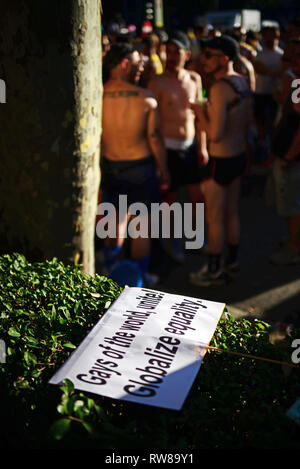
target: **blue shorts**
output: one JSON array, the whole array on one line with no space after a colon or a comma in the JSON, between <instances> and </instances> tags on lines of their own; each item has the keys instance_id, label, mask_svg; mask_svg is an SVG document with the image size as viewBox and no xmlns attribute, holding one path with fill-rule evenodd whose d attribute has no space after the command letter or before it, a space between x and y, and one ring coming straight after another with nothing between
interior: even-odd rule
<instances>
[{"instance_id":1,"label":"blue shorts","mask_svg":"<svg viewBox=\"0 0 300 469\"><path fill-rule=\"evenodd\" d=\"M157 175L153 157L149 156L138 160L111 161L104 157L101 158L101 179L102 201L112 203L118 211L119 204L119 195L127 195L127 205L137 202L143 202L149 209L151 203L161 203L161 197L158 177Z\"/></svg>"}]
</instances>

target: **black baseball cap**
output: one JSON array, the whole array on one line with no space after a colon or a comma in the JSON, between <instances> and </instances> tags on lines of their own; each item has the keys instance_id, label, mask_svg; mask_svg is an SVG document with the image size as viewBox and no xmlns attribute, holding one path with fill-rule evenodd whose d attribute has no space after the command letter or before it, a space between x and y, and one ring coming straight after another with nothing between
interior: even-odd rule
<instances>
[{"instance_id":1,"label":"black baseball cap","mask_svg":"<svg viewBox=\"0 0 300 469\"><path fill-rule=\"evenodd\" d=\"M190 50L190 41L187 35L183 32L179 30L175 30L177 31L174 31L169 34L168 43L171 42L175 44L181 49Z\"/></svg>"},{"instance_id":2,"label":"black baseball cap","mask_svg":"<svg viewBox=\"0 0 300 469\"><path fill-rule=\"evenodd\" d=\"M222 36L213 37L215 38L201 41L202 47L208 47L214 49L221 50L224 54L224 55L228 56L230 60L236 60L238 56L239 52L239 45L237 41L233 38L231 36L225 35L220 35Z\"/></svg>"}]
</instances>

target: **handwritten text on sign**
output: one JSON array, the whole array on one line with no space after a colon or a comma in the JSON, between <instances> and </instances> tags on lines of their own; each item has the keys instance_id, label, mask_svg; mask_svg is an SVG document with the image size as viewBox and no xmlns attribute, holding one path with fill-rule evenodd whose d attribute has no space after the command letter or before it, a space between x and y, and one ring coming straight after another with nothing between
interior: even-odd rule
<instances>
[{"instance_id":1,"label":"handwritten text on sign","mask_svg":"<svg viewBox=\"0 0 300 469\"><path fill-rule=\"evenodd\" d=\"M225 305L220 303L140 288L126 288L63 366L50 381L51 384L60 384L66 378L70 379L77 389L117 399L175 409L180 409L199 369L204 353L203 344L209 344Z\"/></svg>"}]
</instances>

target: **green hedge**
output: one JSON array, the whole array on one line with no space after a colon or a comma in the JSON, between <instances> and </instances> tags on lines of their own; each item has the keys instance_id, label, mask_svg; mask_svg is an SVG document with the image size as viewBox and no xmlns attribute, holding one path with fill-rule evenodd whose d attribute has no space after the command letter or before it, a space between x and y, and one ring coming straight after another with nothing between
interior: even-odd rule
<instances>
[{"instance_id":1,"label":"green hedge","mask_svg":"<svg viewBox=\"0 0 300 469\"><path fill-rule=\"evenodd\" d=\"M181 412L119 401L75 391L69 380L61 387L49 385L48 380L65 361L74 348L78 346L121 290L112 280L97 275L93 277L82 274L78 267L66 267L56 259L42 263L31 264L20 254L0 256L0 339L5 341L7 349L6 363L0 364L1 430L1 444L6 448L51 448L158 449L267 448L299 448L300 428L286 416L286 411L300 396L300 369L286 368L260 360L231 355L224 352L208 352ZM294 338L300 338L300 332L295 330L276 347L269 342L270 325L258 320L236 320L226 314L217 327L211 345L233 351L290 362L292 350L291 343Z\"/></svg>"}]
</instances>

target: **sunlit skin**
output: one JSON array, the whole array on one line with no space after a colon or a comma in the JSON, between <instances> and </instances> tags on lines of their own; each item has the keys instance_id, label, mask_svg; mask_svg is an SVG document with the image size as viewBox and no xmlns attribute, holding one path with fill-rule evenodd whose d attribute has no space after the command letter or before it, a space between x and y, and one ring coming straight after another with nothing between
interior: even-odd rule
<instances>
[{"instance_id":1,"label":"sunlit skin","mask_svg":"<svg viewBox=\"0 0 300 469\"><path fill-rule=\"evenodd\" d=\"M209 99L201 107L197 104L190 104L196 115L201 129L205 130L208 136L209 154L216 157L231 158L246 151L247 133L251 116L251 102L247 99L243 100L230 111L229 106L236 98L236 92L221 79L230 77L240 89L247 90L249 86L246 79L234 71L232 62L222 51L206 47L202 56L203 64L205 72L214 74L215 82L210 88ZM232 245L238 245L240 237L240 224L238 208L240 185L240 176L226 186L219 185L212 177L203 181L201 186L204 194L206 205L206 217L208 225L208 245L210 254L221 255L225 240ZM204 56L207 51L209 56Z\"/></svg>"},{"instance_id":2,"label":"sunlit skin","mask_svg":"<svg viewBox=\"0 0 300 469\"><path fill-rule=\"evenodd\" d=\"M215 78L216 78L215 74L224 67L224 66L228 60L224 54L220 51L206 47L203 52L207 52L212 55L211 56L210 58L206 58L204 53L202 55L201 60L203 64L204 71L207 73L213 73Z\"/></svg>"},{"instance_id":3,"label":"sunlit skin","mask_svg":"<svg viewBox=\"0 0 300 469\"><path fill-rule=\"evenodd\" d=\"M161 75L157 76L149 82L148 87L157 99L159 104L161 126L161 130L164 137L183 141L186 140L192 140L197 137L197 152L200 163L207 158L206 138L205 134L200 132L196 137L195 121L195 117L190 107L190 102L199 102L202 96L202 85L200 75L193 71L189 71L185 69L185 65L190 56L190 51L180 47L171 41L166 44L166 71ZM198 184L190 184L188 189L191 200L198 200L199 194L199 188ZM171 202L177 199L177 193L169 193L168 196Z\"/></svg>"},{"instance_id":4,"label":"sunlit skin","mask_svg":"<svg viewBox=\"0 0 300 469\"><path fill-rule=\"evenodd\" d=\"M143 61L140 54L136 51L135 50L132 54L130 63L129 64L128 81L131 83L136 84L140 81L141 75L144 69L144 66Z\"/></svg>"},{"instance_id":5,"label":"sunlit skin","mask_svg":"<svg viewBox=\"0 0 300 469\"><path fill-rule=\"evenodd\" d=\"M149 91L136 85L143 70L143 64L139 53L135 51L129 56L123 59L122 62L111 71L110 78L104 86L102 134L102 153L108 159L117 161L124 160L133 160L143 158L153 154L162 178L168 179L165 160L165 154L164 149L160 140L159 129L159 118L157 108L157 102Z\"/></svg>"},{"instance_id":6,"label":"sunlit skin","mask_svg":"<svg viewBox=\"0 0 300 469\"><path fill-rule=\"evenodd\" d=\"M235 109L228 113L227 106L236 99L236 93L226 84L219 80L228 76L236 79L242 89L248 89L248 84L246 79L234 71L232 62L230 62L228 57L224 55L222 51L206 47L202 56L204 70L209 73L212 73L215 79L215 84L211 87L209 102L205 102L201 107L196 104L191 106L197 116L201 128L207 131L209 143L209 153L213 156L231 157L245 151L247 130L250 118L251 108L249 100L245 100ZM207 51L209 53L209 57L204 56Z\"/></svg>"},{"instance_id":7,"label":"sunlit skin","mask_svg":"<svg viewBox=\"0 0 300 469\"><path fill-rule=\"evenodd\" d=\"M170 73L175 75L183 69L187 60L188 60L190 56L190 52L180 48L175 44L173 43L168 43L166 47L166 55L167 53L166 62L166 69L167 73Z\"/></svg>"},{"instance_id":8,"label":"sunlit skin","mask_svg":"<svg viewBox=\"0 0 300 469\"><path fill-rule=\"evenodd\" d=\"M199 100L201 96L202 89L200 76L194 72L185 70L185 64L190 56L190 52L180 48L175 43L168 43L166 48L167 54L166 69L164 74L156 77L149 83L148 87L156 97L159 104L162 135L167 138L184 139L193 139L195 136L195 129L194 116L190 109L189 102Z\"/></svg>"},{"instance_id":9,"label":"sunlit skin","mask_svg":"<svg viewBox=\"0 0 300 469\"><path fill-rule=\"evenodd\" d=\"M139 160L153 155L162 183L169 184L169 176L166 164L166 156L159 130L159 116L157 108L157 102L150 91L136 85L143 70L143 66L140 55L136 50L126 57L110 71L110 76L104 87L102 112L102 126L101 153L107 160L120 161ZM145 258L150 255L150 238L143 238L139 237L131 241L131 254L133 258L138 259ZM124 239L124 235L129 218L128 214L117 227L117 240L106 239L104 244L122 246Z\"/></svg>"},{"instance_id":10,"label":"sunlit skin","mask_svg":"<svg viewBox=\"0 0 300 469\"><path fill-rule=\"evenodd\" d=\"M103 35L102 40L102 57L104 57L106 53L107 53L110 48L110 43L109 39L107 35Z\"/></svg>"}]
</instances>

